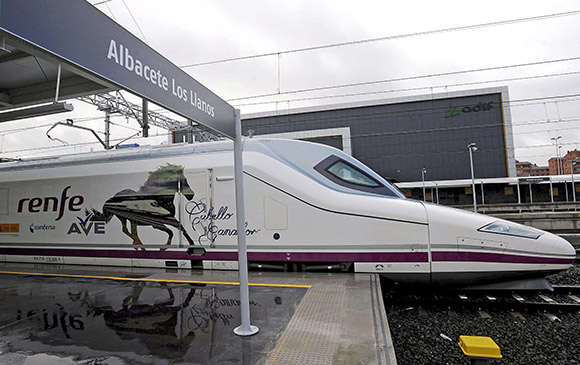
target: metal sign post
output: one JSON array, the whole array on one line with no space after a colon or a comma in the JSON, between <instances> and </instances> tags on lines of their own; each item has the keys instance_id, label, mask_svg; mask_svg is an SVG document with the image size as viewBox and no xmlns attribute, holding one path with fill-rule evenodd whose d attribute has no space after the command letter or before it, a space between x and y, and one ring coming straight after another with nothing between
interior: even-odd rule
<instances>
[{"instance_id":1,"label":"metal sign post","mask_svg":"<svg viewBox=\"0 0 580 365\"><path fill-rule=\"evenodd\" d=\"M242 158L243 148L243 144L241 128L241 118L240 109L235 109L235 128L234 151L234 174L236 202L236 209L238 248L238 257L240 288L241 316L241 325L234 329L235 334L241 336L248 336L256 334L259 330L258 327L250 325L249 294L247 257L244 198L243 175L243 162Z\"/></svg>"},{"instance_id":2,"label":"metal sign post","mask_svg":"<svg viewBox=\"0 0 580 365\"><path fill-rule=\"evenodd\" d=\"M477 149L476 143L471 143L466 147L468 147L470 159L471 172L472 184L472 192L473 200L474 212L477 213L477 209L476 194L474 176L473 158L473 154Z\"/></svg>"}]
</instances>

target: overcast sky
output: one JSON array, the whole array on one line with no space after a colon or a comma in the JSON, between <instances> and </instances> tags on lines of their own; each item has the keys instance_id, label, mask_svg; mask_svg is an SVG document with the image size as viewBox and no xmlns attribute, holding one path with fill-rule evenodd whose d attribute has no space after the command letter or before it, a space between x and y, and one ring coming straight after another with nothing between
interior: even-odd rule
<instances>
[{"instance_id":1,"label":"overcast sky","mask_svg":"<svg viewBox=\"0 0 580 365\"><path fill-rule=\"evenodd\" d=\"M319 1L312 0L284 1L112 0L90 0L100 10L179 66L240 57L275 53L271 56L183 68L193 77L244 113L318 105L381 99L507 85L509 91L517 159L547 165L547 159L555 155L557 149L550 138L562 135L563 152L580 147L580 59L520 67L392 82L372 83L379 81L565 59L580 57L580 14L438 33L432 31L541 16L580 10L580 1L489 1L477 3L462 1ZM20 132L13 131L23 127L45 125L68 118L79 120L97 118L82 125L104 131L104 114L87 104L73 99L74 113L0 124L0 145L3 155L29 157L48 152L31 148L63 146L45 137L48 126ZM59 127L50 134L66 141L71 145L92 142L94 137L81 131ZM112 139L125 138L137 132L138 125L136 121L115 116ZM143 144L167 143L166 131L152 127L152 139L137 138L131 141ZM291 50L387 37L391 39L297 52ZM363 86L344 87L308 92L292 93L300 90L352 84L367 83ZM53 148L50 153L87 151L91 146L83 145L66 150ZM281 95L261 98L246 98L252 96L277 93ZM100 145L94 144L91 148L101 149ZM358 96L335 97L347 94Z\"/></svg>"}]
</instances>

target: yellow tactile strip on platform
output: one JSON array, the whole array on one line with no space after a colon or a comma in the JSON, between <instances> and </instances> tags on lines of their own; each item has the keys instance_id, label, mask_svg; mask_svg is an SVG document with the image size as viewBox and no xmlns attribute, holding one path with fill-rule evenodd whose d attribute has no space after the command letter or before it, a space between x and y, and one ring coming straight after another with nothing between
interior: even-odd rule
<instances>
[{"instance_id":1,"label":"yellow tactile strip on platform","mask_svg":"<svg viewBox=\"0 0 580 365\"><path fill-rule=\"evenodd\" d=\"M339 280L327 281L325 279L323 283L310 283L314 286L306 293L285 331L279 339L276 347L270 353L267 358L267 364L332 364L333 357L336 349L340 328L340 320L343 310L345 294L344 281Z\"/></svg>"}]
</instances>

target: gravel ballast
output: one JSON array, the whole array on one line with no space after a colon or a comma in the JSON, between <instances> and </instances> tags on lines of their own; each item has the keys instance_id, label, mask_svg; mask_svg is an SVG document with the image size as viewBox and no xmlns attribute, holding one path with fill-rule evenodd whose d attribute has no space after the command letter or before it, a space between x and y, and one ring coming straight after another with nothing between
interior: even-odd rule
<instances>
[{"instance_id":1,"label":"gravel ballast","mask_svg":"<svg viewBox=\"0 0 580 365\"><path fill-rule=\"evenodd\" d=\"M523 319L516 316L508 310L486 310L490 318L483 318L477 310L463 308L459 305L445 308L433 307L423 307L420 298L414 304L407 301L403 304L397 305L396 298L390 304L386 303L387 314L397 359L398 365L445 364L470 364L470 359L464 355L458 345L460 335L491 337L500 347L503 358L498 360L492 360L490 364L580 364L580 313L553 313L559 319L554 321L549 319L544 312L522 312ZM549 276L548 281L553 285L580 285L580 265L577 264L567 271Z\"/></svg>"}]
</instances>

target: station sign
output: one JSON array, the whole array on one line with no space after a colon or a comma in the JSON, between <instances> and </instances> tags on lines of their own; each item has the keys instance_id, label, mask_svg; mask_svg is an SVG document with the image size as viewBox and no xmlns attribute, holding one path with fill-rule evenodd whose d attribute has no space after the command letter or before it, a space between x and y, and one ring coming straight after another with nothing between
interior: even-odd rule
<instances>
[{"instance_id":1,"label":"station sign","mask_svg":"<svg viewBox=\"0 0 580 365\"><path fill-rule=\"evenodd\" d=\"M525 178L520 178L518 179L520 183L539 183L547 181L550 181L550 177L523 177Z\"/></svg>"},{"instance_id":2,"label":"station sign","mask_svg":"<svg viewBox=\"0 0 580 365\"><path fill-rule=\"evenodd\" d=\"M142 41L86 1L82 0L0 0L0 36L4 33L14 37L37 50L45 52L71 66L89 74L131 92L186 118L193 120L233 139L235 135L234 118L234 108ZM182 47L195 53L195 46L182 43Z\"/></svg>"}]
</instances>

